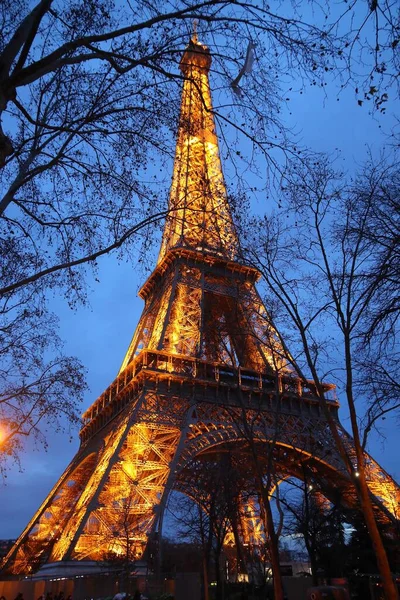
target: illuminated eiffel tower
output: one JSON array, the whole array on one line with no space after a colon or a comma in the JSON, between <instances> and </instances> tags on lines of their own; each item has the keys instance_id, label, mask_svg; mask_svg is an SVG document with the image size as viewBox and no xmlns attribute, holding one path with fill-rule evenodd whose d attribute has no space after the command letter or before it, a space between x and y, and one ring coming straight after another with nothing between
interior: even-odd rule
<instances>
[{"instance_id":1,"label":"illuminated eiffel tower","mask_svg":"<svg viewBox=\"0 0 400 600\"><path fill-rule=\"evenodd\" d=\"M229 209L219 155L208 78L211 60L209 50L192 38L179 64L184 77L178 137L167 221L156 268L139 292L146 305L117 378L84 414L78 452L4 560L5 572L20 575L61 571L68 563L71 572L104 560L108 556L125 554L127 542L134 560L145 556L146 548L160 530L168 494L174 489L184 489L184 480L194 480L201 471L202 457L210 461L225 449L233 449L246 464L242 427L237 419L245 413L255 426L260 452L273 448L273 461L282 478L290 475L303 478L305 462L309 476L328 499L339 494L343 504L354 508L357 502L349 473L335 446L313 383L302 381L289 362L255 287L259 271L237 260L238 242ZM373 496L375 511L382 521L390 521L398 509L399 491L397 484L366 454L367 478ZM338 421L334 386L325 383L328 406L351 457L352 441ZM240 529L242 536L256 536L257 520L253 512Z\"/></svg>"}]
</instances>

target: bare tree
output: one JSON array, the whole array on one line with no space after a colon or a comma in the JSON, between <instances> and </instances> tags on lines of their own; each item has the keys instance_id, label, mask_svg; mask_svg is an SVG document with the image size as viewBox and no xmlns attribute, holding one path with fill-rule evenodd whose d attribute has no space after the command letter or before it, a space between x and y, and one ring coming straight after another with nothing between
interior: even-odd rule
<instances>
[{"instance_id":1,"label":"bare tree","mask_svg":"<svg viewBox=\"0 0 400 600\"><path fill-rule=\"evenodd\" d=\"M110 530L101 533L108 543L108 550L103 557L105 569L111 569L120 575L121 589L127 592L131 591L130 586L130 580L135 567L136 555L135 532L135 502L136 498L130 491L125 498L120 498L116 503L118 507L114 514L114 521Z\"/></svg>"},{"instance_id":2,"label":"bare tree","mask_svg":"<svg viewBox=\"0 0 400 600\"><path fill-rule=\"evenodd\" d=\"M220 594L220 582L219 559L226 534L228 525L227 515L223 508L218 502L220 498L215 489L211 491L196 486L196 500L188 496L174 497L168 509L173 513L175 521L178 525L178 536L182 539L187 540L200 546L202 555L201 574L203 589L203 598L207 600L210 575L211 562L214 554L215 571L218 584L217 594Z\"/></svg>"},{"instance_id":3,"label":"bare tree","mask_svg":"<svg viewBox=\"0 0 400 600\"><path fill-rule=\"evenodd\" d=\"M369 254L367 267L364 272L358 274L365 287L373 284L377 287L369 304L362 317L362 327L360 332L359 345L362 351L357 361L357 368L361 375L357 381L357 392L370 399L367 412L363 419L363 447L367 442L367 437L372 428L379 427L380 422L388 416L399 417L400 399L400 382L398 341L400 310L399 266L400 214L400 174L396 162L390 162L386 159L375 160L371 157L354 183L352 191L352 213L349 225L349 240L356 240L361 236L368 246Z\"/></svg>"},{"instance_id":4,"label":"bare tree","mask_svg":"<svg viewBox=\"0 0 400 600\"><path fill-rule=\"evenodd\" d=\"M365 320L379 294L381 279L370 269L375 257L365 234L368 221L369 210L356 212L357 197L355 186L345 184L339 175L333 172L328 161L321 158L318 162L294 174L284 193L287 210L286 225L279 219L269 218L257 223L257 233L247 246L251 259L262 270L269 293L273 294L298 341L297 350L304 360L303 365L312 376L334 440L352 479L374 547L387 598L397 598L397 592L393 584L385 550L375 519L366 478L366 466L361 437L356 390L360 373L357 367L365 348L359 342L365 332ZM334 376L342 385L350 415L351 429L354 442L354 457L329 414L322 384L327 375ZM357 214L358 230L353 222Z\"/></svg>"},{"instance_id":5,"label":"bare tree","mask_svg":"<svg viewBox=\"0 0 400 600\"><path fill-rule=\"evenodd\" d=\"M280 494L279 501L285 510L285 517L284 532L288 535L301 537L309 557L314 585L318 585L318 571L323 570L325 576L332 577L343 576L345 555L344 519L339 505L333 504L323 497L317 486L309 481L305 472L302 482L292 479L285 481L285 491Z\"/></svg>"},{"instance_id":6,"label":"bare tree","mask_svg":"<svg viewBox=\"0 0 400 600\"><path fill-rule=\"evenodd\" d=\"M7 468L14 461L18 462L24 439L28 436L34 437L38 442L46 447L46 432L50 429L55 432L70 430L75 428L79 421L79 408L86 386L83 367L77 359L65 355L62 348L62 343L57 334L58 320L46 311L45 302L41 294L37 294L32 290L26 290L22 298L2 298L0 302L0 427L1 433L0 472L5 476Z\"/></svg>"},{"instance_id":7,"label":"bare tree","mask_svg":"<svg viewBox=\"0 0 400 600\"><path fill-rule=\"evenodd\" d=\"M205 587L209 577L209 573L213 564L217 588L216 592L219 599L222 594L222 584L220 560L223 548L229 533L236 547L238 570L246 573L246 558L243 551L243 544L240 538L241 528L241 502L247 491L246 483L248 476L239 458L226 449L222 452L218 452L194 459L190 464L179 476L177 488L186 494L185 498L181 499L173 514L180 514L178 519L180 535L201 543L203 550L203 578Z\"/></svg>"},{"instance_id":8,"label":"bare tree","mask_svg":"<svg viewBox=\"0 0 400 600\"><path fill-rule=\"evenodd\" d=\"M227 412L244 443L243 452L248 455L246 461L246 467L248 471L248 488L259 500L260 517L263 523L267 552L273 575L274 596L278 599L283 599L284 595L282 578L280 570L279 549L278 541L279 535L274 521L271 504L271 492L276 482L276 475L274 467L274 453L276 440L280 433L281 422L279 412L279 403L276 403L277 410L271 415L253 401L251 408L238 389L238 407L228 407ZM276 377L276 385L279 378ZM275 390L278 396L278 389Z\"/></svg>"}]
</instances>

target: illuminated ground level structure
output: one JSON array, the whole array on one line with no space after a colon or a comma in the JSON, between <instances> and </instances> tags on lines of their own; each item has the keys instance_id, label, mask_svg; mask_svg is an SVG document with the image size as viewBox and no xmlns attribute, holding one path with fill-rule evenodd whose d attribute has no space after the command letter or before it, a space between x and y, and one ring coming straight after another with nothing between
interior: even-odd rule
<instances>
[{"instance_id":1,"label":"illuminated ground level structure","mask_svg":"<svg viewBox=\"0 0 400 600\"><path fill-rule=\"evenodd\" d=\"M354 482L338 452L314 384L301 380L285 351L254 286L259 276L258 270L237 261L237 237L231 219L220 162L208 80L211 58L207 48L192 39L180 62L184 80L180 121L168 216L157 267L139 292L146 304L118 377L83 415L80 450L8 554L4 564L5 571L15 575L61 571L65 569L80 572L112 558L127 557L132 561L150 557L162 523L164 509L170 491L176 488L196 498L196 489L203 493L210 479L204 474L231 458L240 484L231 494L235 508L230 512L232 536L236 544L260 544L265 537L253 498L241 493L253 484L248 435L265 470L274 464L274 478L307 477L328 498L339 498L344 505L357 508ZM367 476L377 518L390 529L398 514L400 494L396 482L366 453ZM352 441L339 422L334 386L324 385L329 411L356 470Z\"/></svg>"}]
</instances>

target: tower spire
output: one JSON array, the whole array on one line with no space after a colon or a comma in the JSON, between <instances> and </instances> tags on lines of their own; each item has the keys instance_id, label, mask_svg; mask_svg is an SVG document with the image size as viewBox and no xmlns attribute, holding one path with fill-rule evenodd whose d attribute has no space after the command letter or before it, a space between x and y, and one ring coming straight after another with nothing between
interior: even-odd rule
<instances>
[{"instance_id":1,"label":"tower spire","mask_svg":"<svg viewBox=\"0 0 400 600\"><path fill-rule=\"evenodd\" d=\"M194 32L180 62L180 68L184 77L179 124L172 183L169 199L169 214L166 221L159 258L159 263L172 248L182 247L197 251L210 253L228 259L234 258L237 246L237 239L228 205L226 189L222 171L216 134L208 75L211 64L211 56L208 48L197 41L197 31L194 25Z\"/></svg>"},{"instance_id":2,"label":"tower spire","mask_svg":"<svg viewBox=\"0 0 400 600\"><path fill-rule=\"evenodd\" d=\"M193 31L192 38L191 38L194 43L198 43L197 29L198 23L198 19L194 19L193 22Z\"/></svg>"}]
</instances>

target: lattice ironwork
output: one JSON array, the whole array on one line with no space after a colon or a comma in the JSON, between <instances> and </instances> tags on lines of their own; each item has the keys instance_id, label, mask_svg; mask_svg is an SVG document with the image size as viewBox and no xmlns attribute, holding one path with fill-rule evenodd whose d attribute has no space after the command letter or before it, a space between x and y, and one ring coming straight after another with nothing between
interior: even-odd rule
<instances>
[{"instance_id":1,"label":"lattice ironwork","mask_svg":"<svg viewBox=\"0 0 400 600\"><path fill-rule=\"evenodd\" d=\"M169 492L176 487L187 490L204 481L200 466L228 452L238 458L243 476L251 472L248 445L248 427L262 463L271 461L280 477L307 475L327 498L340 496L344 504L357 509L354 485L335 446L313 383L301 381L254 286L260 274L253 268L235 261L237 241L229 211L215 133L208 79L211 60L208 49L192 40L182 59L181 68L185 76L175 164L166 225L157 267L140 291L145 308L117 378L83 415L80 450L6 557L4 569L13 574L29 574L45 562L94 560L102 561L129 553L131 561L142 557L152 534L158 529ZM399 485L365 453L368 483L380 521L390 524L399 519ZM234 543L260 545L266 541L254 498L235 496L236 508L230 511ZM352 441L337 419L338 406L333 385L323 384L329 407L356 470Z\"/></svg>"},{"instance_id":2,"label":"lattice ironwork","mask_svg":"<svg viewBox=\"0 0 400 600\"><path fill-rule=\"evenodd\" d=\"M171 248L183 246L194 250L216 253L226 258L233 258L236 251L237 241L228 205L226 192L219 155L218 144L215 128L208 75L211 62L211 57L207 48L195 42L191 41L182 58L180 67L185 77L183 88L179 128L169 207L170 212L167 221L159 257L159 263L163 259Z\"/></svg>"}]
</instances>

